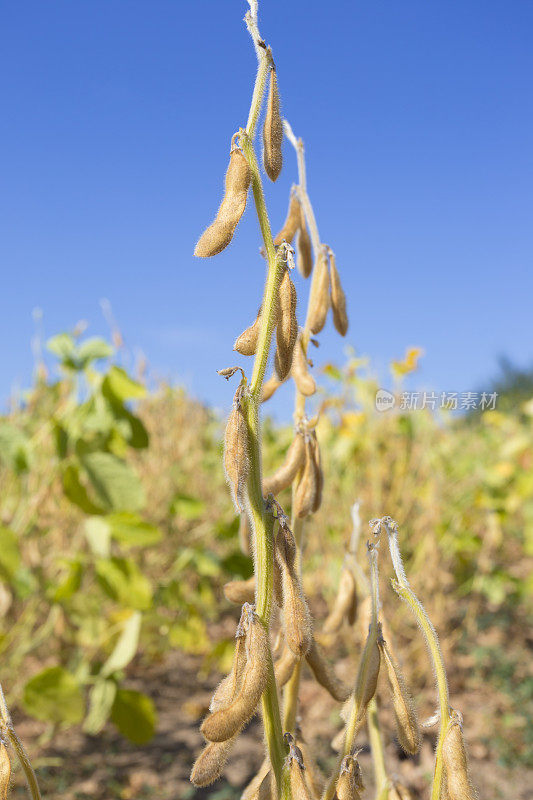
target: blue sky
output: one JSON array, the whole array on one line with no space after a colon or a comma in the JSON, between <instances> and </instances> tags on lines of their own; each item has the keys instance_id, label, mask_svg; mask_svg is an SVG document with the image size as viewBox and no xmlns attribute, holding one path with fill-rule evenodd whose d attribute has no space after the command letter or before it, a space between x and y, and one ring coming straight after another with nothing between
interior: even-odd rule
<instances>
[{"instance_id":1,"label":"blue sky","mask_svg":"<svg viewBox=\"0 0 533 800\"><path fill-rule=\"evenodd\" d=\"M144 351L154 373L185 384L200 398L226 406L231 392L214 370L241 361L231 352L234 339L250 321L260 300L264 271L258 254L259 234L251 203L230 248L210 261L193 259L194 242L214 215L220 199L230 137L246 119L255 72L255 56L242 20L247 4L242 0L63 0L3 2L0 36L1 123L0 264L2 269L0 398L4 407L12 386L30 384L32 309L43 308L45 335L53 335L86 318L94 335L108 331L98 302L108 297L130 348ZM530 363L533 284L533 107L531 102L533 5L527 1L343 0L332 4L309 0L262 0L261 33L274 49L284 113L306 144L309 189L323 239L333 247L349 300L351 324L347 342L369 357L386 378L388 363L414 344L426 350L415 384L440 390L477 390L495 370L499 353L523 365ZM282 176L265 188L274 229L280 227L297 169L288 144ZM341 360L344 345L328 325L317 361Z\"/></svg>"}]
</instances>

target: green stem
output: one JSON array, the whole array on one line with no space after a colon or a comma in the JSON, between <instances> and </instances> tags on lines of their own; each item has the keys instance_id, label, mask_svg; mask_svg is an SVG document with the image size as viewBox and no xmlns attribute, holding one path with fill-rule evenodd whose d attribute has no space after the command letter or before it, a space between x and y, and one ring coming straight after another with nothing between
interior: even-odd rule
<instances>
[{"instance_id":1,"label":"green stem","mask_svg":"<svg viewBox=\"0 0 533 800\"><path fill-rule=\"evenodd\" d=\"M367 713L367 720L374 771L376 790L376 800L387 800L389 784L386 768L383 744L379 722L376 697L373 697L369 703Z\"/></svg>"},{"instance_id":2,"label":"green stem","mask_svg":"<svg viewBox=\"0 0 533 800\"><path fill-rule=\"evenodd\" d=\"M14 729L1 686L0 687L0 707L1 729L7 736L16 753L24 772L32 800L41 800L41 796L36 776L32 767L28 756L23 746Z\"/></svg>"}]
</instances>

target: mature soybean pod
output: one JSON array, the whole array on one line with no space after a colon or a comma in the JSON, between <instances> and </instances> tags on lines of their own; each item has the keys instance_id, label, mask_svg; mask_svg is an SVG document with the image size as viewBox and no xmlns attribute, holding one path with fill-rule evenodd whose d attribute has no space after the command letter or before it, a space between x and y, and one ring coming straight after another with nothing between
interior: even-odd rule
<instances>
[{"instance_id":1,"label":"mature soybean pod","mask_svg":"<svg viewBox=\"0 0 533 800\"><path fill-rule=\"evenodd\" d=\"M230 488L235 506L238 512L243 513L244 499L249 464L248 459L248 427L241 402L242 394L240 387L235 394L233 408L228 419L225 433L224 448L224 466L226 478Z\"/></svg>"},{"instance_id":2,"label":"mature soybean pod","mask_svg":"<svg viewBox=\"0 0 533 800\"><path fill-rule=\"evenodd\" d=\"M448 800L474 800L475 793L469 778L467 758L462 728L462 717L455 711L444 739L442 752L444 769L444 782L445 790L444 797Z\"/></svg>"},{"instance_id":3,"label":"mature soybean pod","mask_svg":"<svg viewBox=\"0 0 533 800\"><path fill-rule=\"evenodd\" d=\"M283 226L274 239L274 244L277 248L283 241L285 241L291 244L298 229L300 222L300 204L295 192L293 191L290 196L289 205L287 215Z\"/></svg>"},{"instance_id":4,"label":"mature soybean pod","mask_svg":"<svg viewBox=\"0 0 533 800\"><path fill-rule=\"evenodd\" d=\"M322 629L324 633L332 633L338 631L341 627L344 620L347 619L353 603L353 598L356 591L356 586L355 579L351 570L344 566L341 573L338 591L332 611L328 616L324 624Z\"/></svg>"},{"instance_id":5,"label":"mature soybean pod","mask_svg":"<svg viewBox=\"0 0 533 800\"><path fill-rule=\"evenodd\" d=\"M317 474L312 442L309 438L306 442L306 454L305 463L297 486L295 491L294 508L294 512L298 518L303 518L311 514L315 502L317 489Z\"/></svg>"},{"instance_id":6,"label":"mature soybean pod","mask_svg":"<svg viewBox=\"0 0 533 800\"><path fill-rule=\"evenodd\" d=\"M287 645L293 653L299 657L303 657L309 648L312 638L312 626L311 617L298 573L295 567L296 544L292 532L287 528L280 527L276 540L276 553L281 572L282 583L283 609L285 628L285 640Z\"/></svg>"},{"instance_id":7,"label":"mature soybean pod","mask_svg":"<svg viewBox=\"0 0 533 800\"><path fill-rule=\"evenodd\" d=\"M292 371L291 373L298 391L305 396L312 396L316 391L316 383L309 371L309 367L306 356L304 352L301 335L295 345L293 356Z\"/></svg>"},{"instance_id":8,"label":"mature soybean pod","mask_svg":"<svg viewBox=\"0 0 533 800\"><path fill-rule=\"evenodd\" d=\"M310 237L307 228L304 211L300 203L300 220L296 244L297 258L297 265L298 269L304 278L308 278L312 272L313 266L312 250Z\"/></svg>"},{"instance_id":9,"label":"mature soybean pod","mask_svg":"<svg viewBox=\"0 0 533 800\"><path fill-rule=\"evenodd\" d=\"M228 582L224 585L223 589L225 597L231 602L238 605L241 605L246 602L247 603L253 604L255 600L255 588L256 584L255 579L255 575L246 580L236 580Z\"/></svg>"},{"instance_id":10,"label":"mature soybean pod","mask_svg":"<svg viewBox=\"0 0 533 800\"><path fill-rule=\"evenodd\" d=\"M350 695L351 689L338 679L331 666L327 661L319 645L313 638L311 645L306 655L307 661L318 683L324 687L331 695L335 699L340 702L344 702Z\"/></svg>"},{"instance_id":11,"label":"mature soybean pod","mask_svg":"<svg viewBox=\"0 0 533 800\"><path fill-rule=\"evenodd\" d=\"M214 221L204 232L197 243L194 253L197 257L208 257L218 254L230 243L237 225L245 210L248 190L251 180L251 172L247 160L240 149L233 149L230 155L230 161L225 180L225 194Z\"/></svg>"},{"instance_id":12,"label":"mature soybean pod","mask_svg":"<svg viewBox=\"0 0 533 800\"><path fill-rule=\"evenodd\" d=\"M378 643L386 670L392 696L398 739L401 746L408 754L414 755L419 751L421 744L421 735L413 700L407 688L401 671L385 641L382 637Z\"/></svg>"},{"instance_id":13,"label":"mature soybean pod","mask_svg":"<svg viewBox=\"0 0 533 800\"><path fill-rule=\"evenodd\" d=\"M275 364L276 372L279 380L283 381L289 374L292 365L294 348L298 334L298 325L296 315L296 305L297 299L295 287L290 277L288 269L285 269L278 291L278 320L276 330L276 340L277 346Z\"/></svg>"},{"instance_id":14,"label":"mature soybean pod","mask_svg":"<svg viewBox=\"0 0 533 800\"><path fill-rule=\"evenodd\" d=\"M334 325L336 329L341 336L345 336L349 326L346 305L346 297L342 286L337 268L334 253L329 249L330 277L330 295Z\"/></svg>"},{"instance_id":15,"label":"mature soybean pod","mask_svg":"<svg viewBox=\"0 0 533 800\"><path fill-rule=\"evenodd\" d=\"M265 170L268 176L272 181L276 181L281 171L283 162L282 155L283 125L280 110L280 104L276 72L273 65L270 71L270 81L266 112L263 130L263 161Z\"/></svg>"},{"instance_id":16,"label":"mature soybean pod","mask_svg":"<svg viewBox=\"0 0 533 800\"><path fill-rule=\"evenodd\" d=\"M261 327L261 308L260 308L253 324L243 331L235 341L233 349L243 355L248 356L255 355L259 335Z\"/></svg>"},{"instance_id":17,"label":"mature soybean pod","mask_svg":"<svg viewBox=\"0 0 533 800\"><path fill-rule=\"evenodd\" d=\"M317 273L314 279L313 291L310 299L309 316L309 328L313 334L317 334L324 328L330 304L329 285L329 274L325 248L322 247L318 256L315 268Z\"/></svg>"},{"instance_id":18,"label":"mature soybean pod","mask_svg":"<svg viewBox=\"0 0 533 800\"><path fill-rule=\"evenodd\" d=\"M276 495L284 489L291 485L294 478L303 464L305 459L305 440L303 434L297 433L289 447L283 464L270 477L263 479L263 492L264 496L270 494Z\"/></svg>"},{"instance_id":19,"label":"mature soybean pod","mask_svg":"<svg viewBox=\"0 0 533 800\"><path fill-rule=\"evenodd\" d=\"M224 742L209 742L204 748L195 762L191 772L190 779L193 784L198 787L208 786L220 777L225 765L230 752L235 742L236 736Z\"/></svg>"}]
</instances>

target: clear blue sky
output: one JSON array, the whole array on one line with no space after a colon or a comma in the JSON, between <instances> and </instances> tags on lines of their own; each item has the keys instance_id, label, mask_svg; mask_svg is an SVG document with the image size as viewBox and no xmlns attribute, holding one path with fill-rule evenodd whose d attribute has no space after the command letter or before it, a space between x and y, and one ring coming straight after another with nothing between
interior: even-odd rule
<instances>
[{"instance_id":1,"label":"clear blue sky","mask_svg":"<svg viewBox=\"0 0 533 800\"><path fill-rule=\"evenodd\" d=\"M214 371L237 361L231 346L258 306L263 278L258 227L250 206L230 249L212 260L193 259L194 241L213 217L220 199L230 137L246 119L255 70L255 56L242 20L247 4L242 0L19 0L2 3L0 33L1 119L0 262L2 271L0 396L3 406L13 384L28 385L31 375L32 308L43 308L46 336L72 327L79 319L89 320L91 334L106 332L98 300L108 297L130 347L144 350L153 369L189 386L199 397L220 405L228 403L228 388ZM496 357L503 352L524 366L530 362L533 285L533 47L533 4L525 0L403 0L323 0L262 0L261 32L274 49L284 113L306 143L309 188L323 240L333 246L349 299L351 326L347 340L383 370L411 344L426 349L418 383L440 390L477 390L495 370ZM293 154L286 145L283 176L266 190L274 228L280 226L295 173ZM318 361L340 357L343 346L328 324Z\"/></svg>"}]
</instances>

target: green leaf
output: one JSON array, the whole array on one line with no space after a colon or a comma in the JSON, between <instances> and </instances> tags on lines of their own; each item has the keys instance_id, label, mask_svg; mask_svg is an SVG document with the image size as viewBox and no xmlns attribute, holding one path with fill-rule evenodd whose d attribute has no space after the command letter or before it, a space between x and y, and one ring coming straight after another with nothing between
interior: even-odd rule
<instances>
[{"instance_id":1,"label":"green leaf","mask_svg":"<svg viewBox=\"0 0 533 800\"><path fill-rule=\"evenodd\" d=\"M201 517L205 510L205 504L202 500L186 494L177 494L172 501L170 508L171 513L186 520L195 520Z\"/></svg>"},{"instance_id":2,"label":"green leaf","mask_svg":"<svg viewBox=\"0 0 533 800\"><path fill-rule=\"evenodd\" d=\"M172 647L178 648L190 653L201 653L205 651L209 640L206 625L204 620L197 616L188 616L188 617L175 623L170 627L169 634L169 642Z\"/></svg>"},{"instance_id":3,"label":"green leaf","mask_svg":"<svg viewBox=\"0 0 533 800\"><path fill-rule=\"evenodd\" d=\"M146 546L158 543L162 537L161 531L156 527L146 522L136 514L127 512L112 514L105 517L110 527L111 536L118 541L125 545L134 546Z\"/></svg>"},{"instance_id":4,"label":"green leaf","mask_svg":"<svg viewBox=\"0 0 533 800\"><path fill-rule=\"evenodd\" d=\"M151 606L152 596L152 590L150 582L142 573L139 568L132 560L114 557L109 559L100 559L96 564L96 572L98 581L101 587L110 598L119 602L126 607L141 610L146 610Z\"/></svg>"},{"instance_id":5,"label":"green leaf","mask_svg":"<svg viewBox=\"0 0 533 800\"><path fill-rule=\"evenodd\" d=\"M112 707L111 719L122 734L136 745L142 745L151 740L154 734L157 718L156 710L152 699L143 693L131 690L119 689Z\"/></svg>"},{"instance_id":6,"label":"green leaf","mask_svg":"<svg viewBox=\"0 0 533 800\"><path fill-rule=\"evenodd\" d=\"M78 348L76 354L82 368L84 368L92 361L110 357L114 351L113 347L103 339L98 337L92 337L85 340Z\"/></svg>"},{"instance_id":7,"label":"green leaf","mask_svg":"<svg viewBox=\"0 0 533 800\"><path fill-rule=\"evenodd\" d=\"M90 479L98 499L106 509L120 511L135 511L141 508L145 503L145 495L143 487L138 477L131 467L113 454L104 452L95 452L91 453L80 454L80 461Z\"/></svg>"},{"instance_id":8,"label":"green leaf","mask_svg":"<svg viewBox=\"0 0 533 800\"><path fill-rule=\"evenodd\" d=\"M221 562L222 566L228 573L238 575L244 579L248 579L253 573L253 562L251 558L236 550L224 558Z\"/></svg>"},{"instance_id":9,"label":"green leaf","mask_svg":"<svg viewBox=\"0 0 533 800\"><path fill-rule=\"evenodd\" d=\"M55 666L44 670L36 675L26 683L23 693L23 703L26 710L33 716L39 719L59 723L75 724L80 722L84 714L84 701L81 689L75 677L63 667Z\"/></svg>"},{"instance_id":10,"label":"green leaf","mask_svg":"<svg viewBox=\"0 0 533 800\"><path fill-rule=\"evenodd\" d=\"M29 442L25 434L13 425L4 421L0 421L0 461L18 473L21 473L27 470L29 466Z\"/></svg>"},{"instance_id":11,"label":"green leaf","mask_svg":"<svg viewBox=\"0 0 533 800\"><path fill-rule=\"evenodd\" d=\"M78 561L74 561L69 565L69 569L65 578L59 583L52 596L53 602L59 603L62 601L70 599L80 587L83 571L82 564Z\"/></svg>"},{"instance_id":12,"label":"green leaf","mask_svg":"<svg viewBox=\"0 0 533 800\"><path fill-rule=\"evenodd\" d=\"M90 548L93 554L99 557L106 558L110 555L110 546L111 532L109 524L106 519L99 517L93 517L85 520L84 531Z\"/></svg>"},{"instance_id":13,"label":"green leaf","mask_svg":"<svg viewBox=\"0 0 533 800\"><path fill-rule=\"evenodd\" d=\"M123 368L112 366L105 377L102 384L102 393L108 398L117 400L122 403L127 400L140 398L146 396L146 388L141 384L130 377Z\"/></svg>"},{"instance_id":14,"label":"green leaf","mask_svg":"<svg viewBox=\"0 0 533 800\"><path fill-rule=\"evenodd\" d=\"M61 333L49 339L46 344L47 349L63 361L64 360L72 357L75 350L75 344L74 339L69 333Z\"/></svg>"},{"instance_id":15,"label":"green leaf","mask_svg":"<svg viewBox=\"0 0 533 800\"><path fill-rule=\"evenodd\" d=\"M90 735L97 735L101 731L109 717L116 697L117 691L116 683L112 680L99 680L91 689L89 696L89 706L88 713L83 725L83 731Z\"/></svg>"},{"instance_id":16,"label":"green leaf","mask_svg":"<svg viewBox=\"0 0 533 800\"><path fill-rule=\"evenodd\" d=\"M118 640L111 654L100 670L100 675L107 677L113 673L126 667L135 655L137 650L139 639L141 624L141 613L135 610L126 621Z\"/></svg>"},{"instance_id":17,"label":"green leaf","mask_svg":"<svg viewBox=\"0 0 533 800\"><path fill-rule=\"evenodd\" d=\"M66 497L86 513L91 514L101 514L104 510L95 504L90 498L85 487L80 480L79 471L77 466L73 464L69 464L64 469L62 478L63 490Z\"/></svg>"},{"instance_id":18,"label":"green leaf","mask_svg":"<svg viewBox=\"0 0 533 800\"><path fill-rule=\"evenodd\" d=\"M12 580L20 567L21 559L17 534L9 528L4 526L0 526L0 576L8 581Z\"/></svg>"}]
</instances>

